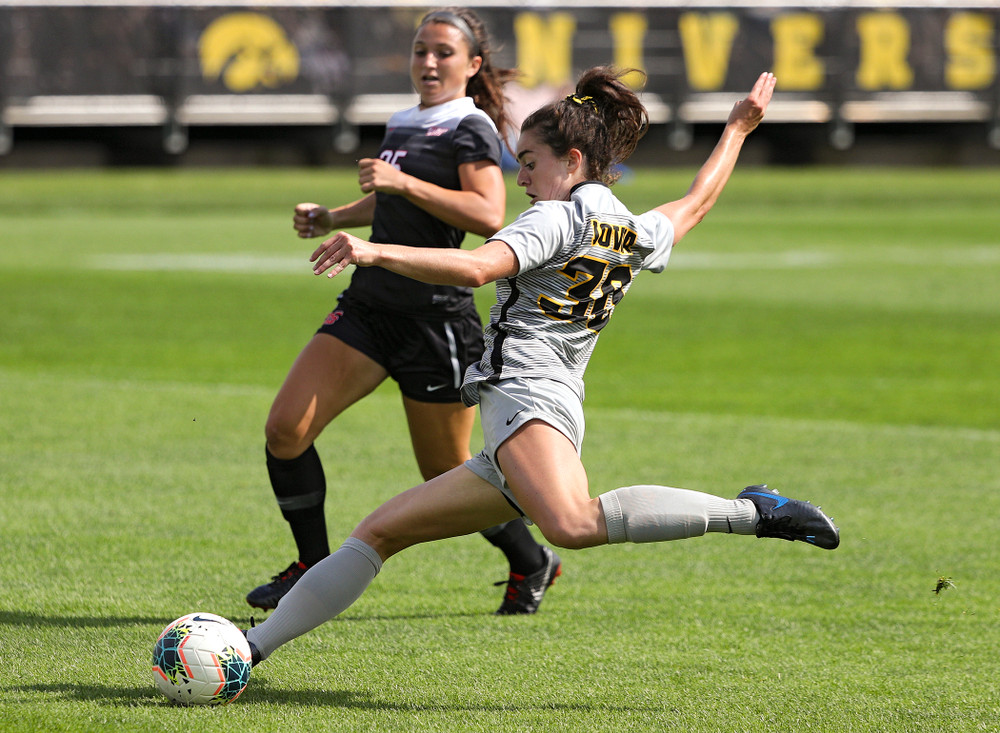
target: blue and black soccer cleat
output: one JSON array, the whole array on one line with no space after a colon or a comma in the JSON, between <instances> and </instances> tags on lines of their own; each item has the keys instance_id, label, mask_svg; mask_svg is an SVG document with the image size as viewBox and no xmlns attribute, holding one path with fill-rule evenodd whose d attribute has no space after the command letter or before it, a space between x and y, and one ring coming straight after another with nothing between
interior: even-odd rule
<instances>
[{"instance_id":1,"label":"blue and black soccer cleat","mask_svg":"<svg viewBox=\"0 0 1000 733\"><path fill-rule=\"evenodd\" d=\"M831 519L822 512L820 508L809 503L782 496L765 485L754 485L746 488L738 495L737 499L748 499L754 503L760 516L755 532L757 537L777 538L792 541L798 540L829 550L837 548L840 542L839 531Z\"/></svg>"}]
</instances>

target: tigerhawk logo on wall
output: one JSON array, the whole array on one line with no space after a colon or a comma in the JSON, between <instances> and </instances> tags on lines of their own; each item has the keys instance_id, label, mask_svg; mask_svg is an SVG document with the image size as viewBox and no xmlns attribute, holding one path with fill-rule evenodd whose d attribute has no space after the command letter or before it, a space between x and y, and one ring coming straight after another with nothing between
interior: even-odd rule
<instances>
[{"instance_id":1,"label":"tigerhawk logo on wall","mask_svg":"<svg viewBox=\"0 0 1000 733\"><path fill-rule=\"evenodd\" d=\"M297 48L288 38L283 28L271 18L262 14L250 12L238 12L221 16L206 27L199 40L199 57L203 78L210 81L220 80L228 90L239 93L252 91L258 88L277 88L296 79L299 71L299 54Z\"/></svg>"}]
</instances>

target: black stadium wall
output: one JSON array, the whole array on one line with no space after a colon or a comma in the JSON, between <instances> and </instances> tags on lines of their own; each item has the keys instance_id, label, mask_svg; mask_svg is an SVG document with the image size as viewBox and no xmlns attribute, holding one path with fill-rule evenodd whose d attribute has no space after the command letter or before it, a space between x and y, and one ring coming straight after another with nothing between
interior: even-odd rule
<instances>
[{"instance_id":1,"label":"black stadium wall","mask_svg":"<svg viewBox=\"0 0 1000 733\"><path fill-rule=\"evenodd\" d=\"M58 0L0 1L0 166L88 163L321 163L356 158L392 112L415 102L408 78L409 47L418 19L432 6L411 4L274 2L252 5L227 2L62 2ZM621 5L574 2L552 5L523 1L509 5L470 3L490 26L498 65L519 67L524 78L509 91L516 117L568 89L579 70L606 62L645 72L642 94L655 125L644 147L653 162L696 160L702 139L713 140L732 105L763 70L773 70L780 82L768 116L768 160L791 163L890 160L971 164L1000 163L1000 7L997 2L748 2L720 3L659 1Z\"/></svg>"}]
</instances>

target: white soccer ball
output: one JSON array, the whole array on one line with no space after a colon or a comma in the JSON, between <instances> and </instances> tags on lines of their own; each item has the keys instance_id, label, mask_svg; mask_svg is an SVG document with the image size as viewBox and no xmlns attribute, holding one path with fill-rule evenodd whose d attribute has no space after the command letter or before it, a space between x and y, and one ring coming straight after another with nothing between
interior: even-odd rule
<instances>
[{"instance_id":1,"label":"white soccer ball","mask_svg":"<svg viewBox=\"0 0 1000 733\"><path fill-rule=\"evenodd\" d=\"M157 688L170 699L183 705L223 705L235 700L248 684L251 668L251 650L245 636L239 628L223 617L209 613L193 613L181 617L167 625L155 642L152 660L153 677Z\"/></svg>"}]
</instances>

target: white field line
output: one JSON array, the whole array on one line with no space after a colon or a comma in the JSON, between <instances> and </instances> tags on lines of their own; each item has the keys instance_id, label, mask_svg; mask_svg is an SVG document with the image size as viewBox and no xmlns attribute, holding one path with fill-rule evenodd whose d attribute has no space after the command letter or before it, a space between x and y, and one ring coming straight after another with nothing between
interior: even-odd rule
<instances>
[{"instance_id":1,"label":"white field line","mask_svg":"<svg viewBox=\"0 0 1000 733\"><path fill-rule=\"evenodd\" d=\"M97 255L88 259L85 264L89 269L100 270L139 271L184 271L197 272L311 274L311 268L307 256L233 254L179 254L159 253L157 254L121 254Z\"/></svg>"},{"instance_id":2,"label":"white field line","mask_svg":"<svg viewBox=\"0 0 1000 733\"><path fill-rule=\"evenodd\" d=\"M819 250L790 250L776 253L746 252L727 253L691 251L680 249L672 255L670 267L674 269L709 270L829 269L847 266L878 264L905 266L1000 266L1000 242L994 245L971 246L956 249L896 248L866 249L858 255L826 252ZM279 274L308 274L312 272L306 256L234 254L180 254L162 253L152 254L136 253L96 255L84 261L84 266L92 270L131 271L174 271Z\"/></svg>"},{"instance_id":3,"label":"white field line","mask_svg":"<svg viewBox=\"0 0 1000 733\"><path fill-rule=\"evenodd\" d=\"M621 408L592 407L588 411L588 421L596 421L599 413L601 421L618 420L625 422L676 427L678 423L701 423L720 421L736 424L752 424L790 431L862 436L905 437L920 440L960 440L1000 445L1000 430L994 430L962 427L870 423L845 420L822 420L765 416L733 415L652 410L631 407ZM180 382L149 382L133 380L80 379L70 379L79 394L105 394L109 391L135 393L150 392L210 397L269 398L274 395L272 387L231 383L204 384ZM0 369L0 392L18 390L27 382L65 389L69 386L65 377L33 376ZM396 396L373 394L370 399L382 399L395 402Z\"/></svg>"}]
</instances>

